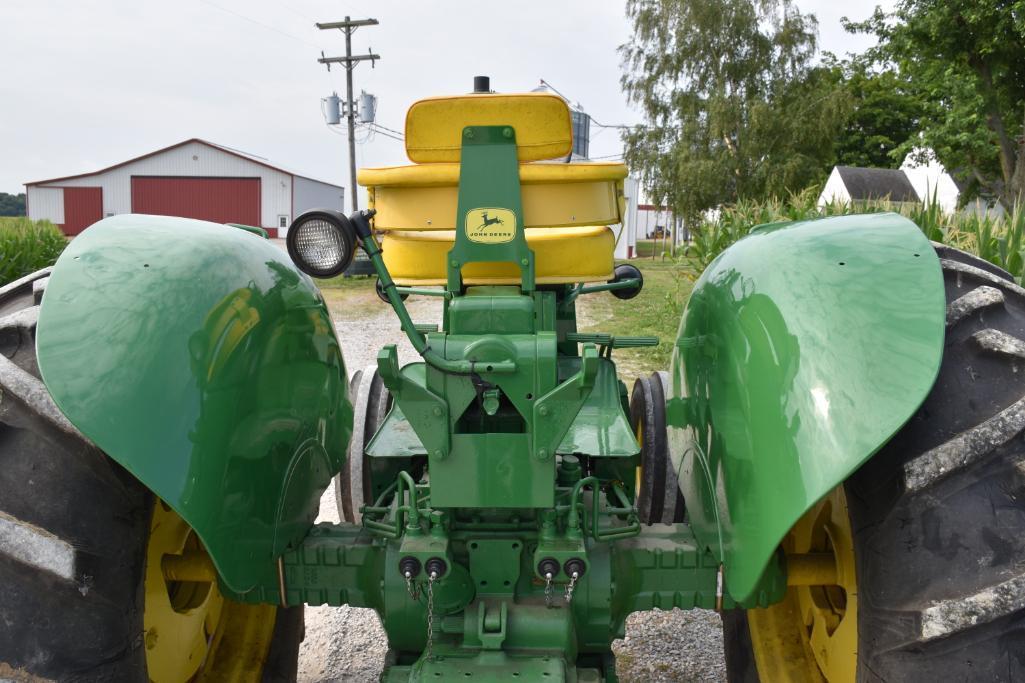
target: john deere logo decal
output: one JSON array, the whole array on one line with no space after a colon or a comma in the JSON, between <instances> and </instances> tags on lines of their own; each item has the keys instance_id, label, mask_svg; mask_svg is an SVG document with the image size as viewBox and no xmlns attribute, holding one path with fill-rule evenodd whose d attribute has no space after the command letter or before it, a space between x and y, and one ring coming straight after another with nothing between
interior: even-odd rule
<instances>
[{"instance_id":1,"label":"john deere logo decal","mask_svg":"<svg viewBox=\"0 0 1025 683\"><path fill-rule=\"evenodd\" d=\"M516 217L513 211L506 209L489 207L473 209L467 212L465 223L466 234L469 240L476 243L493 244L509 242L513 239L516 232Z\"/></svg>"}]
</instances>

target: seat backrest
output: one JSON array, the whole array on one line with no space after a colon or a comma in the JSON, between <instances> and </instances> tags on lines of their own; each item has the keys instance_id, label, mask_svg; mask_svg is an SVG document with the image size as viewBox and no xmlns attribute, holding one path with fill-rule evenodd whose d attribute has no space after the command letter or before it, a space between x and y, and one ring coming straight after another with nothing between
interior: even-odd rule
<instances>
[{"instance_id":1,"label":"seat backrest","mask_svg":"<svg viewBox=\"0 0 1025 683\"><path fill-rule=\"evenodd\" d=\"M414 163L460 162L463 130L468 126L510 126L516 130L517 155L520 162L546 160L569 156L572 148L572 127L569 107L562 98L548 93L528 93L524 94L478 94L424 99L413 104L407 112L405 127L405 140L407 155Z\"/></svg>"}]
</instances>

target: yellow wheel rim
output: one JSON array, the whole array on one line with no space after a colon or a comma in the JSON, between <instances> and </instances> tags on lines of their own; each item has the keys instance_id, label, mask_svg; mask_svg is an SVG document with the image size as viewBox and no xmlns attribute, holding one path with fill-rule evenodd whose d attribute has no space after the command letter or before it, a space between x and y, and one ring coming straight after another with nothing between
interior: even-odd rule
<instances>
[{"instance_id":1,"label":"yellow wheel rim","mask_svg":"<svg viewBox=\"0 0 1025 683\"><path fill-rule=\"evenodd\" d=\"M160 500L155 503L151 521L145 576L144 637L149 678L156 683L185 683L191 681L259 681L270 646L277 609L269 605L247 605L226 599L220 593L217 582L175 581L165 578L162 562L166 555L206 553L195 533L187 523Z\"/></svg>"},{"instance_id":2,"label":"yellow wheel rim","mask_svg":"<svg viewBox=\"0 0 1025 683\"><path fill-rule=\"evenodd\" d=\"M852 532L843 485L837 487L798 521L781 545L787 554L831 553L836 563L837 586L790 586L783 601L765 609L748 610L747 615L755 660L761 680L767 683L802 683L811 682L846 683L855 681L857 666L857 586Z\"/></svg>"}]
</instances>

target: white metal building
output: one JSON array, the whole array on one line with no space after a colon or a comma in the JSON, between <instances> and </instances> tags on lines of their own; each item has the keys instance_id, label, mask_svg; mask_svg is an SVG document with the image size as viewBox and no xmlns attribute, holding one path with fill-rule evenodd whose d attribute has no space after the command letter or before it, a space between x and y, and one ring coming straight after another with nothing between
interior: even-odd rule
<instances>
[{"instance_id":1,"label":"white metal building","mask_svg":"<svg viewBox=\"0 0 1025 683\"><path fill-rule=\"evenodd\" d=\"M615 259L629 259L634 257L636 253L638 209L640 183L634 178L628 176L624 181L625 213L622 224L611 226L616 236Z\"/></svg>"},{"instance_id":2,"label":"white metal building","mask_svg":"<svg viewBox=\"0 0 1025 683\"><path fill-rule=\"evenodd\" d=\"M127 213L142 213L188 217L225 223L239 223L264 227L274 236L282 236L294 217L311 208L343 209L343 187L307 177L279 167L260 157L199 139L193 138L95 172L26 183L27 215L34 220L46 219L60 226L66 234L74 235L105 216Z\"/></svg>"},{"instance_id":3,"label":"white metal building","mask_svg":"<svg viewBox=\"0 0 1025 683\"><path fill-rule=\"evenodd\" d=\"M638 210L636 234L638 239L660 239L664 235L670 235L675 225L675 218L669 207L649 204L638 204Z\"/></svg>"}]
</instances>

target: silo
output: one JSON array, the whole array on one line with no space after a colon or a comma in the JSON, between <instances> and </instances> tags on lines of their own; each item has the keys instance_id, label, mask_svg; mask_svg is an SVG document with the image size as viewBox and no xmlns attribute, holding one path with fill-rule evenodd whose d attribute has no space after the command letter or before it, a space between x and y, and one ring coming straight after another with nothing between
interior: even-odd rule
<instances>
[{"instance_id":1,"label":"silo","mask_svg":"<svg viewBox=\"0 0 1025 683\"><path fill-rule=\"evenodd\" d=\"M572 150L573 155L585 159L589 158L589 139L590 117L578 104L571 109L571 114L573 141Z\"/></svg>"},{"instance_id":2,"label":"silo","mask_svg":"<svg viewBox=\"0 0 1025 683\"><path fill-rule=\"evenodd\" d=\"M590 116L584 111L581 104L570 105L573 141L572 152L572 158L588 160L589 144ZM532 92L548 93L553 94L561 98L569 105L571 101L543 80L540 85L532 89Z\"/></svg>"}]
</instances>

